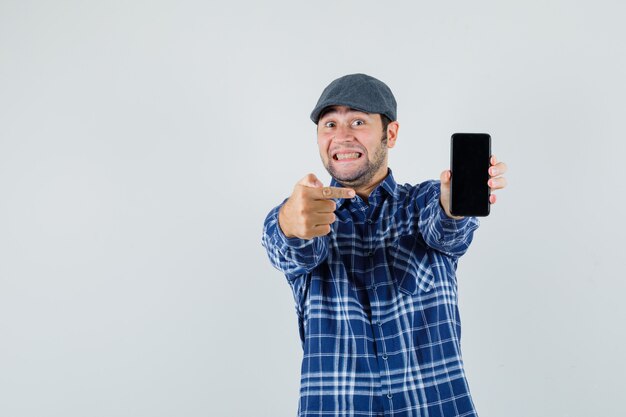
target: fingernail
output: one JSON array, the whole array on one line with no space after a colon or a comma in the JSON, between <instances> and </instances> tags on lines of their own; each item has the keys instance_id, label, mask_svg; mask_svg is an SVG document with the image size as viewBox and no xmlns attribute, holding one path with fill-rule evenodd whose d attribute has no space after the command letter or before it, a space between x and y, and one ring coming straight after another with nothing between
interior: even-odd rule
<instances>
[{"instance_id":1,"label":"fingernail","mask_svg":"<svg viewBox=\"0 0 626 417\"><path fill-rule=\"evenodd\" d=\"M348 194L350 197L354 197L355 196L355 192L354 190L350 190L349 189Z\"/></svg>"}]
</instances>

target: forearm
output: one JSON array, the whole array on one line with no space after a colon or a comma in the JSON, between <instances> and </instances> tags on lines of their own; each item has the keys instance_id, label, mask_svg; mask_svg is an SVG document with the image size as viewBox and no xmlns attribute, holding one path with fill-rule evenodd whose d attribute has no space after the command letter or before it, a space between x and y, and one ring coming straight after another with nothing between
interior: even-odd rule
<instances>
[{"instance_id":1,"label":"forearm","mask_svg":"<svg viewBox=\"0 0 626 417\"><path fill-rule=\"evenodd\" d=\"M455 257L461 257L468 249L473 237L473 233L479 225L478 219L474 217L454 218L448 216L440 204L440 193L437 181L428 184L429 188L424 195L423 205L419 212L419 228L428 246L439 251Z\"/></svg>"}]
</instances>

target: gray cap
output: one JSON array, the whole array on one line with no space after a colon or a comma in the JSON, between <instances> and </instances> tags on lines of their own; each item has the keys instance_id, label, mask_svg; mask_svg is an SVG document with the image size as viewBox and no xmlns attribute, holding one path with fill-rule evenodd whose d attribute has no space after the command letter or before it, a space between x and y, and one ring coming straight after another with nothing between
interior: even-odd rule
<instances>
[{"instance_id":1,"label":"gray cap","mask_svg":"<svg viewBox=\"0 0 626 417\"><path fill-rule=\"evenodd\" d=\"M388 117L391 121L395 121L397 116L397 103L389 87L381 81L373 77L363 74L351 74L339 78L330 83L323 91L315 107L310 116L311 120L317 124L321 113L324 109L330 106L341 105L349 107L362 112L383 114Z\"/></svg>"}]
</instances>

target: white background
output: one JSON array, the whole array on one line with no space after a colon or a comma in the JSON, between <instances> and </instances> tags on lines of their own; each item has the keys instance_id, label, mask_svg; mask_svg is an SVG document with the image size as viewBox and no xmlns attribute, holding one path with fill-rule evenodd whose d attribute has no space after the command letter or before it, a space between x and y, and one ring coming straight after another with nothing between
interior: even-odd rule
<instances>
[{"instance_id":1,"label":"white background","mask_svg":"<svg viewBox=\"0 0 626 417\"><path fill-rule=\"evenodd\" d=\"M0 6L0 415L10 417L73 416L283 416L296 414L301 350L291 292L283 276L271 267L259 242L266 212L289 195L295 182L310 171L329 183L318 155L314 124L307 118L324 86L341 75L360 71L382 79L393 89L399 105L400 137L389 158L396 180L413 184L434 177L448 167L450 134L461 130L491 133L494 153L509 164L509 185L482 224L459 268L464 360L475 402L482 417L556 417L621 416L626 356L624 254L624 130L626 86L625 7L620 1L460 1L456 2L378 1L253 2L173 1L1 1Z\"/></svg>"}]
</instances>

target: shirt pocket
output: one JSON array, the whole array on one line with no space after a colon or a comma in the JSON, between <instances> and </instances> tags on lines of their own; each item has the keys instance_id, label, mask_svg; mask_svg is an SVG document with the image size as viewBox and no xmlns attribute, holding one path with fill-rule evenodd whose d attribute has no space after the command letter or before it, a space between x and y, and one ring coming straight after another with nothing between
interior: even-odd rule
<instances>
[{"instance_id":1,"label":"shirt pocket","mask_svg":"<svg viewBox=\"0 0 626 417\"><path fill-rule=\"evenodd\" d=\"M432 290L435 281L426 245L421 236L408 235L404 235L397 238L391 245L391 269L400 291L410 295L415 294L418 289L423 292L428 292Z\"/></svg>"}]
</instances>

